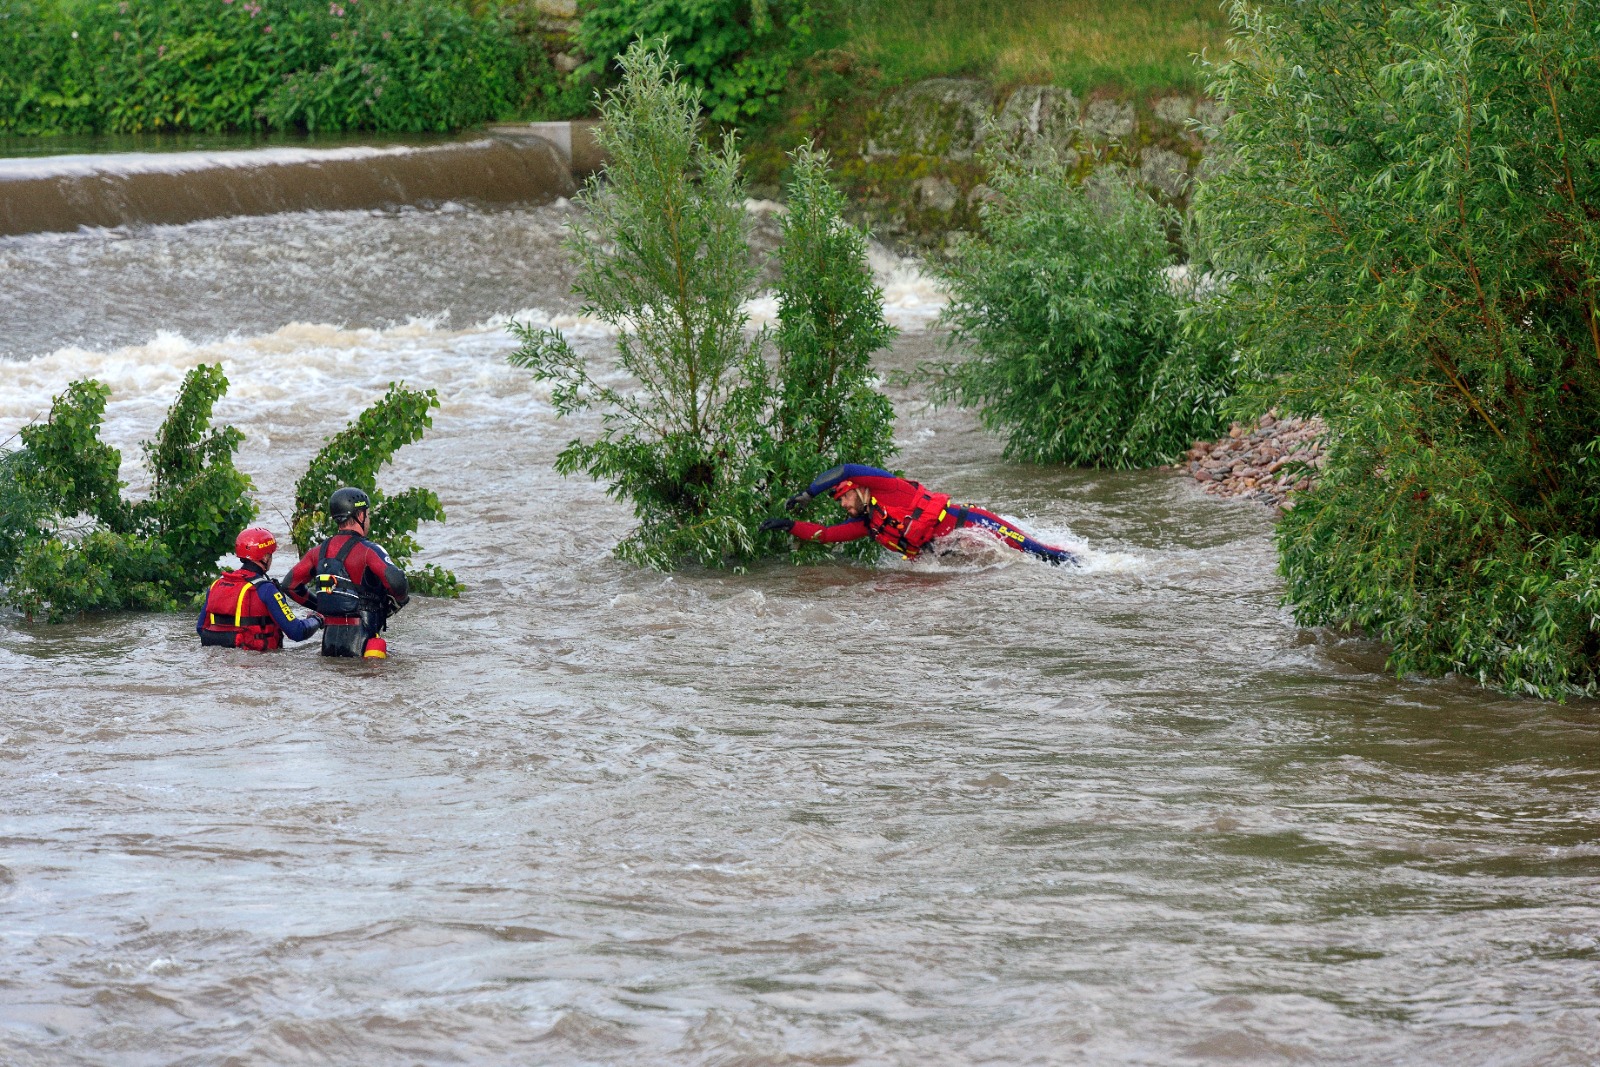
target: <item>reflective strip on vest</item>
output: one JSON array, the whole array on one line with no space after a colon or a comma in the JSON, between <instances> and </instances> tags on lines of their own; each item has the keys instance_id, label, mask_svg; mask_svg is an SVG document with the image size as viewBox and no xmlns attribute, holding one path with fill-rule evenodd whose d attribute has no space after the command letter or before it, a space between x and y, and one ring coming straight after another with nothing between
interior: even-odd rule
<instances>
[{"instance_id":1,"label":"reflective strip on vest","mask_svg":"<svg viewBox=\"0 0 1600 1067\"><path fill-rule=\"evenodd\" d=\"M234 627L241 627L243 601L248 593L254 588L254 582L246 582L241 589L236 605L234 616Z\"/></svg>"}]
</instances>

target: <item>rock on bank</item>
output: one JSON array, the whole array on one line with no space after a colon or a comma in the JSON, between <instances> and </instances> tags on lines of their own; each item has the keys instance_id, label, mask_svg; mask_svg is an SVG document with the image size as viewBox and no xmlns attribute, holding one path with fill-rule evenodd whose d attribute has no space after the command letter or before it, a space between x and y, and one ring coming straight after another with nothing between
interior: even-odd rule
<instances>
[{"instance_id":1,"label":"rock on bank","mask_svg":"<svg viewBox=\"0 0 1600 1067\"><path fill-rule=\"evenodd\" d=\"M1276 507L1293 507L1292 494L1312 489L1323 467L1327 426L1321 418L1279 417L1274 410L1250 428L1235 422L1226 438L1215 441L1198 441L1186 454L1186 462L1175 465L1175 469L1186 470L1207 494L1225 497L1240 497Z\"/></svg>"}]
</instances>

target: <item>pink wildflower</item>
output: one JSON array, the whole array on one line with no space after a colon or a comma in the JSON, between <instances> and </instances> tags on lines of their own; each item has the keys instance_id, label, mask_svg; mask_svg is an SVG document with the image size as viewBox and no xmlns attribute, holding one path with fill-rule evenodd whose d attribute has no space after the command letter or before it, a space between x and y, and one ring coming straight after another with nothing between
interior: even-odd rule
<instances>
[{"instance_id":1,"label":"pink wildflower","mask_svg":"<svg viewBox=\"0 0 1600 1067\"><path fill-rule=\"evenodd\" d=\"M329 13L335 17L344 17L345 13L345 9L336 2L332 2L329 7Z\"/></svg>"}]
</instances>

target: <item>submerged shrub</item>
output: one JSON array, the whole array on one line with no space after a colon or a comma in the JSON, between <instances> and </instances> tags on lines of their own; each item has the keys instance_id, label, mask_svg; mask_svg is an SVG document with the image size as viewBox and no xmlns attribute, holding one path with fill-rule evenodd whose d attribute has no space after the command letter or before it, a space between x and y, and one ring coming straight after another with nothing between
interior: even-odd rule
<instances>
[{"instance_id":1,"label":"submerged shrub","mask_svg":"<svg viewBox=\"0 0 1600 1067\"><path fill-rule=\"evenodd\" d=\"M1244 353L1243 413L1273 405L1326 418L1332 442L1319 488L1303 496L1277 529L1281 567L1298 621L1360 630L1391 643L1389 666L1397 672L1459 673L1500 688L1549 696L1600 690L1600 204L1600 23L1580 0L1538 0L1510 6L1467 0L1441 5L1322 0L1259 12L1237 4L1238 57L1217 70L1213 89L1235 113L1225 126L1232 167L1202 190L1198 210L1218 236L1218 262L1232 277L1221 308Z\"/></svg>"},{"instance_id":2,"label":"submerged shrub","mask_svg":"<svg viewBox=\"0 0 1600 1067\"><path fill-rule=\"evenodd\" d=\"M586 300L586 312L618 327L619 362L640 387L630 393L596 380L587 361L557 333L512 325L524 344L511 361L554 385L553 402L561 415L593 406L602 409L603 433L594 442L573 441L559 454L556 469L567 475L580 470L608 482L611 495L632 500L639 525L618 547L619 555L652 566L668 568L684 557L711 564L726 556L746 557L754 550L748 518L759 499L743 474L764 396L760 342L745 335L746 316L741 306L752 282L737 156L731 141L715 152L700 139L697 97L690 84L677 78L664 52L637 43L620 60L624 80L601 106L600 143L609 156L604 184L592 183L584 194L591 228L576 231L570 243L580 265L574 288Z\"/></svg>"},{"instance_id":3,"label":"submerged shrub","mask_svg":"<svg viewBox=\"0 0 1600 1067\"><path fill-rule=\"evenodd\" d=\"M245 435L231 426L212 427L213 408L229 385L220 365L201 365L188 372L155 438L141 446L152 489L147 498L131 503L121 496L121 452L99 439L109 388L93 379L74 382L53 401L49 419L20 430L21 448L0 452L0 602L57 621L92 610L174 610L190 606L219 574L218 558L232 552L237 534L257 515L250 478L234 466L233 458ZM375 486L376 474L400 447L420 439L438 402L434 394L392 386L387 394L323 447L297 485L291 536L302 551L335 529L321 510L334 489L349 484L365 489L372 500L372 534L403 567L419 547L412 535L421 521L444 521L444 512L433 492L416 488L387 496ZM457 596L462 587L452 573L431 565L409 575L414 593Z\"/></svg>"},{"instance_id":4,"label":"submerged shrub","mask_svg":"<svg viewBox=\"0 0 1600 1067\"><path fill-rule=\"evenodd\" d=\"M843 220L844 197L830 180L827 155L807 144L792 154L779 254L781 271L778 287L777 367L774 399L756 462L768 472L769 495L763 512L774 512L785 497L806 487L817 474L847 461L883 467L894 452L892 403L877 387L871 357L891 343L897 331L884 320L882 294L868 264L866 234ZM800 555L827 555L829 548L774 534L781 547ZM848 549L862 555L877 552L874 543L865 540Z\"/></svg>"},{"instance_id":5,"label":"submerged shrub","mask_svg":"<svg viewBox=\"0 0 1600 1067\"><path fill-rule=\"evenodd\" d=\"M1112 177L1086 189L1053 157L1027 159L994 157L991 184L998 196L982 210L983 235L960 244L944 272L953 297L944 317L955 337L975 350L971 358L937 367L936 396L978 408L984 426L1006 434L1006 456L1024 461L1136 468L1169 461L1199 437L1212 435L1222 424L1218 411L1230 388L1231 369L1226 348L1200 334L1186 335L1181 322L1188 300L1174 291L1165 271L1172 263L1165 229L1171 214L1125 182Z\"/></svg>"},{"instance_id":6,"label":"submerged shrub","mask_svg":"<svg viewBox=\"0 0 1600 1067\"><path fill-rule=\"evenodd\" d=\"M420 440L432 423L431 411L440 405L434 390L414 390L393 382L384 396L358 415L349 426L326 441L295 486L295 507L291 522L291 538L301 555L338 529L325 510L335 489L350 486L366 491L371 503L369 537L383 546L398 567L406 570L412 592L425 596L457 597L463 588L453 573L431 564L412 572L407 566L420 547L413 535L423 521L445 522L446 513L432 490L416 487L388 494L377 486L378 474L400 448Z\"/></svg>"},{"instance_id":7,"label":"submerged shrub","mask_svg":"<svg viewBox=\"0 0 1600 1067\"><path fill-rule=\"evenodd\" d=\"M132 508L135 527L164 544L175 568L184 576L183 587L198 587L214 574L218 557L233 550L235 536L254 519L257 509L247 496L252 487L250 478L234 466L233 457L245 436L232 426L210 428L214 404L225 394L228 382L220 367L201 364L189 372L154 441L143 445L146 465L152 474L151 497Z\"/></svg>"},{"instance_id":8,"label":"submerged shrub","mask_svg":"<svg viewBox=\"0 0 1600 1067\"><path fill-rule=\"evenodd\" d=\"M868 360L891 337L865 263L864 240L840 219L838 196L827 183L825 160L807 150L797 154L793 212L786 223L776 380L763 357L764 335L749 335L743 305L753 286L738 156L730 139L716 152L701 139L697 90L680 78L664 50L636 42L621 59L623 82L602 104L601 144L610 155L603 182L592 182L584 195L591 225L570 240L581 269L574 287L586 300L585 312L618 327L618 359L632 386L603 381L557 331L511 325L523 345L510 360L553 386L552 401L559 415L592 408L601 412L601 434L593 441L574 440L559 455L556 468L565 475L581 471L607 483L610 495L630 501L639 524L616 549L622 558L664 569L689 561L715 566L788 550L755 530L779 500L850 448L879 459L887 454L891 409L870 387Z\"/></svg>"},{"instance_id":9,"label":"submerged shrub","mask_svg":"<svg viewBox=\"0 0 1600 1067\"><path fill-rule=\"evenodd\" d=\"M99 434L110 389L92 380L74 382L53 403L49 420L20 430L22 448L0 459L0 599L26 612L59 620L84 611L120 609L172 609L187 605L218 574L217 559L232 548L235 536L256 515L249 478L233 466L233 456L243 436L234 427L211 428L212 408L228 385L220 367L202 365L188 372L155 440L143 447L154 490L149 498L133 505L121 498L120 451L101 442Z\"/></svg>"}]
</instances>

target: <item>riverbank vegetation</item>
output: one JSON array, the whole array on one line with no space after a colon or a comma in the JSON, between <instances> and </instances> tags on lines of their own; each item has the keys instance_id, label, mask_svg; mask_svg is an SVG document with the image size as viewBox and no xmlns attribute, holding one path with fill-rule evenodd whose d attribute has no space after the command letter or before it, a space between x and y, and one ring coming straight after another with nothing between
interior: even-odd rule
<instances>
[{"instance_id":1,"label":"riverbank vegetation","mask_svg":"<svg viewBox=\"0 0 1600 1067\"><path fill-rule=\"evenodd\" d=\"M0 134L286 130L448 131L490 120L560 95L546 55L519 36L499 8L435 0L0 0Z\"/></svg>"},{"instance_id":2,"label":"riverbank vegetation","mask_svg":"<svg viewBox=\"0 0 1600 1067\"><path fill-rule=\"evenodd\" d=\"M743 304L754 292L738 154L731 137L714 149L704 138L698 92L662 49L636 42L621 59L622 83L602 104L601 144L609 154L605 183L592 183L584 194L589 226L575 232L570 245L580 266L575 289L586 301L585 312L618 328L618 360L635 384L619 388L558 332L511 325L522 345L510 360L553 388L552 401L561 415L592 408L601 412L603 430L594 441L573 440L556 460L562 474L586 473L632 504L638 525L616 548L621 557L666 570L688 561L715 566L788 551L790 545L757 534L757 524L819 471L844 460L881 463L890 452L892 407L872 386L870 357L892 338L866 258L865 239L838 216L843 200L828 185L826 159L808 150L797 152L784 231L775 368L767 364L768 333L749 333Z\"/></svg>"},{"instance_id":3,"label":"riverbank vegetation","mask_svg":"<svg viewBox=\"0 0 1600 1067\"><path fill-rule=\"evenodd\" d=\"M1203 53L1218 54L1225 48L1230 29L1227 15L1215 0L1006 0L977 4L962 0L845 0L837 39L826 41L828 47L848 50L858 61L874 69L881 85L896 86L931 77L965 76L983 78L1004 86L1031 83L1053 84L1080 92L1105 89L1136 93L1202 88L1204 75L1192 57Z\"/></svg>"},{"instance_id":4,"label":"riverbank vegetation","mask_svg":"<svg viewBox=\"0 0 1600 1067\"><path fill-rule=\"evenodd\" d=\"M526 0L0 0L0 134L199 132L271 130L420 132L454 130L502 117L567 118L590 112L596 94L619 75L615 59L634 38L663 39L712 120L782 138L784 110L809 107L807 84L847 66L862 106L885 90L930 76L978 77L1002 86L1043 82L1085 91L1140 93L1197 89L1200 77L1190 55L1224 48L1227 23L1211 0L1072 1L1011 0L976 6L948 0L623 0L583 5L571 19L552 18ZM574 64L556 72L552 54ZM778 156L798 141L775 146Z\"/></svg>"},{"instance_id":5,"label":"riverbank vegetation","mask_svg":"<svg viewBox=\"0 0 1600 1067\"><path fill-rule=\"evenodd\" d=\"M1220 409L1232 388L1231 350L1215 331L1183 328L1190 296L1173 285L1167 271L1174 264L1167 234L1179 221L1114 171L1103 171L1090 186L1081 185L1073 168L1051 154L1026 156L1001 153L990 161L992 200L981 211L983 234L960 243L942 271L952 296L944 320L973 354L936 368L936 396L977 408L986 427L1005 433L1008 458L1092 466L1143 467L1171 461L1199 437L1211 436L1225 425Z\"/></svg>"},{"instance_id":6,"label":"riverbank vegetation","mask_svg":"<svg viewBox=\"0 0 1600 1067\"><path fill-rule=\"evenodd\" d=\"M1344 626L1385 640L1396 672L1457 673L1500 688L1549 696L1600 691L1600 69L1600 26L1579 0L1536 0L1512 7L1475 0L1428 6L1340 0L1265 12L1235 6L1242 53L1218 71L1212 89L1236 112L1226 125L1231 167L1201 190L1201 220L1225 238L1214 243L1229 284L1218 310L1244 354L1240 414L1278 409L1326 418L1331 440L1321 483L1284 517L1277 534L1288 598L1302 624Z\"/></svg>"},{"instance_id":7,"label":"riverbank vegetation","mask_svg":"<svg viewBox=\"0 0 1600 1067\"><path fill-rule=\"evenodd\" d=\"M54 399L48 419L19 430L20 448L0 451L0 603L55 623L92 610L182 610L192 607L220 572L216 561L233 550L236 535L256 518L252 479L232 462L245 434L231 426L212 427L213 408L229 385L220 365L200 365L188 373L155 438L141 447L152 490L141 500L122 496L121 452L100 438L110 388L95 380L76 381ZM417 488L386 496L375 486L377 473L399 447L419 439L437 402L433 394L392 386L389 393L323 446L298 484L293 533L302 552L314 536L332 532L319 508L338 485L360 486L373 498L374 531L402 565L418 547L412 535L420 521L444 521L444 512L433 492ZM418 571L412 589L422 595L456 596L462 587L450 572L431 566Z\"/></svg>"}]
</instances>

